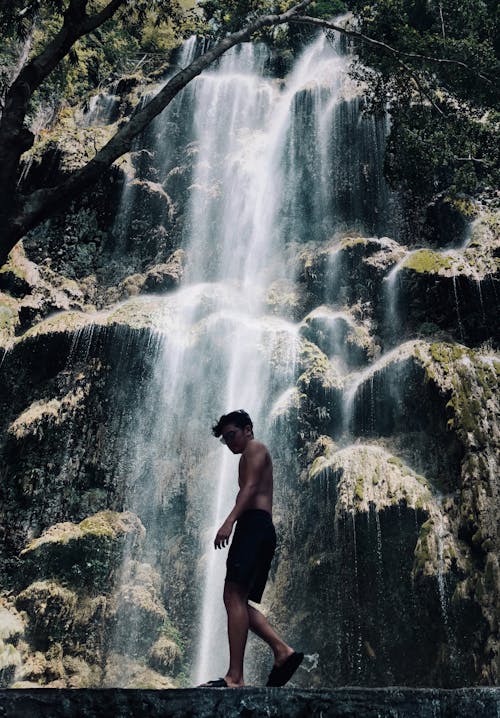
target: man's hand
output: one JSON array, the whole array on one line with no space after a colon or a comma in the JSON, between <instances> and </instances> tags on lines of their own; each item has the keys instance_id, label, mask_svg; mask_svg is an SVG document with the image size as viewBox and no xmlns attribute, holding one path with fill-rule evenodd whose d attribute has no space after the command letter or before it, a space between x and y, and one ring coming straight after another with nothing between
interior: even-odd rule
<instances>
[{"instance_id":1,"label":"man's hand","mask_svg":"<svg viewBox=\"0 0 500 718\"><path fill-rule=\"evenodd\" d=\"M232 530L233 526L233 522L227 519L219 529L216 536L214 541L214 545L215 549L220 548L227 546Z\"/></svg>"}]
</instances>

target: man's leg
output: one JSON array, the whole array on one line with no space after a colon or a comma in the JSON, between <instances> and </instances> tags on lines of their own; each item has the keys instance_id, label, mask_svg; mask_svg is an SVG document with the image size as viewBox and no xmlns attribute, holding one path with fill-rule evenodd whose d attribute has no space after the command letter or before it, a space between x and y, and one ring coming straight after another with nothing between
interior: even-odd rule
<instances>
[{"instance_id":1,"label":"man's leg","mask_svg":"<svg viewBox=\"0 0 500 718\"><path fill-rule=\"evenodd\" d=\"M248 611L249 625L250 629L270 646L274 654L275 660L275 666L279 667L285 662L288 657L294 653L294 650L280 638L280 636L276 633L262 613L252 606L248 605Z\"/></svg>"},{"instance_id":2,"label":"man's leg","mask_svg":"<svg viewBox=\"0 0 500 718\"><path fill-rule=\"evenodd\" d=\"M230 663L228 671L225 678L229 686L239 686L244 685L243 672L243 661L249 626L249 616L247 600L248 590L234 582L226 580L224 588L224 603L226 608L228 621L228 632L230 656Z\"/></svg>"}]
</instances>

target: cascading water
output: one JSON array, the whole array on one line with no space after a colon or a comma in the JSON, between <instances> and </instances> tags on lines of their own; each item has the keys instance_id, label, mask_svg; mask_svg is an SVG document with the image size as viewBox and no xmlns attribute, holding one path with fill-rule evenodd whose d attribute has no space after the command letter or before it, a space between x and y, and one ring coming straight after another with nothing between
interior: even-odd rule
<instances>
[{"instance_id":1,"label":"cascading water","mask_svg":"<svg viewBox=\"0 0 500 718\"><path fill-rule=\"evenodd\" d=\"M254 419L256 436L269 444L275 467L274 515L279 547L264 598L264 609L279 632L309 659L293 679L301 687L427 685L448 687L494 681L496 554L498 358L493 345L475 345L490 335L496 300L493 256L482 258L485 240L493 242L493 224L479 223L464 251L406 248L396 240L397 203L383 181L381 163L387 122L360 114L362 103L346 76L348 59L323 35L304 50L286 79L269 76L281 59L262 45L237 47L185 88L94 191L25 240L1 275L0 324L8 349L0 353L1 477L1 616L13 611L25 631L0 642L0 655L12 658L0 681L26 680L51 687L175 687L216 677L227 669L225 612L222 604L225 552L213 550L214 533L231 508L237 489L237 459L211 437L211 427L223 411L244 406ZM261 685L272 660L265 644L250 637L245 681ZM184 67L201 48L192 38L172 62ZM136 101L136 87L116 109L126 113ZM58 154L50 148L38 169L42 174ZM99 117L83 136L97 132Z\"/></svg>"},{"instance_id":2,"label":"cascading water","mask_svg":"<svg viewBox=\"0 0 500 718\"><path fill-rule=\"evenodd\" d=\"M189 604L193 657L192 678L196 683L223 673L227 667L225 615L222 600L225 554L213 551L214 532L230 510L237 492L237 461L210 438L210 426L222 412L243 406L254 419L256 436L269 444L275 456L286 441L273 432L273 411L294 386L299 343L298 326L271 314L269 294L281 283L294 283L294 268L287 261L289 247L308 241L321 242L342 226L368 230L387 213L387 191L381 179L380 146L383 142L383 125L359 118L359 103L347 78L348 58L338 52L324 35L302 53L284 87L263 74L269 54L264 45L245 44L224 56L216 68L198 77L155 122L149 137L157 163L156 178L163 176L165 188L177 152L170 137L182 107L182 144L195 159L190 178L182 241L188 260L181 289L161 300L162 316L154 377L132 441L135 457L129 470L129 507L139 515L146 528L145 559L159 568L165 585L176 580L171 558L166 560L173 506L182 500L184 517L192 525L188 539L201 559L193 571L196 585L185 591L193 597ZM361 186L372 176L371 203L360 203ZM280 495L280 470L277 466L277 501ZM126 206L127 218L138 210ZM175 604L176 595L169 595L168 603ZM343 159L347 147L350 160ZM127 206L133 197L125 196Z\"/></svg>"}]
</instances>

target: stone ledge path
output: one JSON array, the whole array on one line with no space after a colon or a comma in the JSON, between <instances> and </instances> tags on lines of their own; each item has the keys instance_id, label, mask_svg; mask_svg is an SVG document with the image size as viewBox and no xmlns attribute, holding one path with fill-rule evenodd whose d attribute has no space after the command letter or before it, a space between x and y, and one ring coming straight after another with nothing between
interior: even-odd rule
<instances>
[{"instance_id":1,"label":"stone ledge path","mask_svg":"<svg viewBox=\"0 0 500 718\"><path fill-rule=\"evenodd\" d=\"M311 690L280 688L146 690L132 689L0 689L0 718L227 718L500 718L500 688L424 689L392 687L386 688L345 687L336 689L321 689Z\"/></svg>"}]
</instances>

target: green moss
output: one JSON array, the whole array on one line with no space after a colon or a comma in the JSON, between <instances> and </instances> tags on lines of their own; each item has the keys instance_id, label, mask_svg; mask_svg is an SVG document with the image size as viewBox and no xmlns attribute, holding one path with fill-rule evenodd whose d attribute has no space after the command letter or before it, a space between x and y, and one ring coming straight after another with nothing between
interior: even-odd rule
<instances>
[{"instance_id":1,"label":"green moss","mask_svg":"<svg viewBox=\"0 0 500 718\"><path fill-rule=\"evenodd\" d=\"M447 559L451 561L456 560L457 556L457 555L456 551L452 545L448 544L444 547L443 553L443 557L445 560Z\"/></svg>"},{"instance_id":2,"label":"green moss","mask_svg":"<svg viewBox=\"0 0 500 718\"><path fill-rule=\"evenodd\" d=\"M182 636L178 628L174 626L170 619L169 619L167 615L160 630L161 635L172 641L176 644L180 651L181 655L184 653L185 647L185 641Z\"/></svg>"},{"instance_id":3,"label":"green moss","mask_svg":"<svg viewBox=\"0 0 500 718\"><path fill-rule=\"evenodd\" d=\"M430 350L432 358L441 364L447 365L454 361L458 360L467 355L468 351L467 349L457 344L434 343L430 345Z\"/></svg>"},{"instance_id":4,"label":"green moss","mask_svg":"<svg viewBox=\"0 0 500 718\"><path fill-rule=\"evenodd\" d=\"M117 523L117 515L110 511L103 511L91 517L89 517L80 522L79 527L83 533L101 537L113 537L116 535Z\"/></svg>"},{"instance_id":5,"label":"green moss","mask_svg":"<svg viewBox=\"0 0 500 718\"><path fill-rule=\"evenodd\" d=\"M56 581L45 580L35 582L22 591L16 598L16 609L26 611L29 617L31 630L35 629L38 634L50 636L51 642L58 641L66 635L69 627L74 621L78 595Z\"/></svg>"},{"instance_id":6,"label":"green moss","mask_svg":"<svg viewBox=\"0 0 500 718\"><path fill-rule=\"evenodd\" d=\"M421 525L420 534L420 538L424 538L428 537L431 533L433 529L434 523L432 519L433 518L430 518Z\"/></svg>"},{"instance_id":7,"label":"green moss","mask_svg":"<svg viewBox=\"0 0 500 718\"><path fill-rule=\"evenodd\" d=\"M90 592L106 592L111 590L116 572L119 568L124 544L127 540L133 552L140 544L144 531L142 525L136 516L128 512L120 514L110 511L102 511L76 524L68 522L54 525L38 538L32 541L21 553L27 573L35 577L48 574L72 585L84 588Z\"/></svg>"},{"instance_id":8,"label":"green moss","mask_svg":"<svg viewBox=\"0 0 500 718\"><path fill-rule=\"evenodd\" d=\"M414 553L415 559L415 567L417 571L422 570L427 563L431 560L431 555L429 551L428 545L426 541L423 541L418 543Z\"/></svg>"},{"instance_id":9,"label":"green moss","mask_svg":"<svg viewBox=\"0 0 500 718\"><path fill-rule=\"evenodd\" d=\"M324 456L318 456L313 462L309 471L309 479L312 479L324 470L328 465L328 459Z\"/></svg>"},{"instance_id":10,"label":"green moss","mask_svg":"<svg viewBox=\"0 0 500 718\"><path fill-rule=\"evenodd\" d=\"M403 463L399 458L395 457L391 457L387 459L387 463L392 464L396 466L401 469L403 468Z\"/></svg>"},{"instance_id":11,"label":"green moss","mask_svg":"<svg viewBox=\"0 0 500 718\"><path fill-rule=\"evenodd\" d=\"M472 537L472 542L475 546L479 547L482 543L484 539L483 531L479 528L474 534Z\"/></svg>"},{"instance_id":12,"label":"green moss","mask_svg":"<svg viewBox=\"0 0 500 718\"><path fill-rule=\"evenodd\" d=\"M453 206L457 210L465 217L469 219L473 219L477 214L477 207L471 199L467 198L458 197L448 198L449 204Z\"/></svg>"},{"instance_id":13,"label":"green moss","mask_svg":"<svg viewBox=\"0 0 500 718\"><path fill-rule=\"evenodd\" d=\"M20 342L27 338L52 333L57 333L74 332L90 324L90 318L82 312L71 311L67 312L65 311L54 315L41 322L24 333L17 341Z\"/></svg>"},{"instance_id":14,"label":"green moss","mask_svg":"<svg viewBox=\"0 0 500 718\"><path fill-rule=\"evenodd\" d=\"M368 242L367 238L359 237L350 237L342 240L341 245L342 248L348 248L361 245L366 246Z\"/></svg>"},{"instance_id":15,"label":"green moss","mask_svg":"<svg viewBox=\"0 0 500 718\"><path fill-rule=\"evenodd\" d=\"M341 382L334 369L328 357L313 343L307 340L303 340L300 355L300 362L302 370L302 374L298 378L297 383L300 388L307 387L312 383L320 386L324 391L340 388Z\"/></svg>"},{"instance_id":16,"label":"green moss","mask_svg":"<svg viewBox=\"0 0 500 718\"><path fill-rule=\"evenodd\" d=\"M430 518L421 525L419 536L414 553L415 560L414 563L414 570L418 572L422 571L427 563L431 562L433 558L429 544L429 540L434 528L434 523L432 518Z\"/></svg>"},{"instance_id":17,"label":"green moss","mask_svg":"<svg viewBox=\"0 0 500 718\"><path fill-rule=\"evenodd\" d=\"M14 338L16 329L19 324L18 311L18 304L14 299L0 292L0 345L5 345L10 343Z\"/></svg>"},{"instance_id":18,"label":"green moss","mask_svg":"<svg viewBox=\"0 0 500 718\"><path fill-rule=\"evenodd\" d=\"M403 268L413 270L419 273L437 273L442 270L448 270L452 268L453 264L453 258L427 249L422 249L414 252L407 258L403 264Z\"/></svg>"},{"instance_id":19,"label":"green moss","mask_svg":"<svg viewBox=\"0 0 500 718\"><path fill-rule=\"evenodd\" d=\"M27 281L27 275L25 267L21 266L14 261L13 260L12 255L9 255L9 259L0 269L0 274L12 274L19 279L25 282Z\"/></svg>"}]
</instances>

